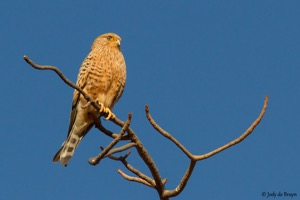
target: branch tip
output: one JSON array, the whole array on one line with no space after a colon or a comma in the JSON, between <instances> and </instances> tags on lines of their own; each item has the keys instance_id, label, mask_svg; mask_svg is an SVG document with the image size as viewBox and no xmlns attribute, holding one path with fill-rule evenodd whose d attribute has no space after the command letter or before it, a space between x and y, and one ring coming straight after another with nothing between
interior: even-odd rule
<instances>
[{"instance_id":1,"label":"branch tip","mask_svg":"<svg viewBox=\"0 0 300 200\"><path fill-rule=\"evenodd\" d=\"M149 113L149 107L147 103L145 106L145 112L148 113Z\"/></svg>"},{"instance_id":2,"label":"branch tip","mask_svg":"<svg viewBox=\"0 0 300 200\"><path fill-rule=\"evenodd\" d=\"M162 180L162 184L165 185L167 182L167 178L166 178Z\"/></svg>"},{"instance_id":3,"label":"branch tip","mask_svg":"<svg viewBox=\"0 0 300 200\"><path fill-rule=\"evenodd\" d=\"M88 162L90 163L88 164L94 165L94 166L98 164L99 164L100 160L98 161L97 162L95 158L89 158Z\"/></svg>"},{"instance_id":4,"label":"branch tip","mask_svg":"<svg viewBox=\"0 0 300 200\"><path fill-rule=\"evenodd\" d=\"M132 116L132 112L129 112L128 115L128 119L131 120Z\"/></svg>"},{"instance_id":5,"label":"branch tip","mask_svg":"<svg viewBox=\"0 0 300 200\"><path fill-rule=\"evenodd\" d=\"M129 155L130 155L131 151L128 151L125 155L121 157L122 160L126 160Z\"/></svg>"},{"instance_id":6,"label":"branch tip","mask_svg":"<svg viewBox=\"0 0 300 200\"><path fill-rule=\"evenodd\" d=\"M264 104L268 105L268 101L269 99L268 95L265 96L265 100Z\"/></svg>"}]
</instances>

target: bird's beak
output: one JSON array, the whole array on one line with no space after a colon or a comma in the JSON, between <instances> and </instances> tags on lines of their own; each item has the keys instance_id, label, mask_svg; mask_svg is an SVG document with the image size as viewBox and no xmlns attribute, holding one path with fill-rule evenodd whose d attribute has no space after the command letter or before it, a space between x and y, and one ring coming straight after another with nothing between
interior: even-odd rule
<instances>
[{"instance_id":1,"label":"bird's beak","mask_svg":"<svg viewBox=\"0 0 300 200\"><path fill-rule=\"evenodd\" d=\"M121 45L121 41L119 40L118 39L115 43L119 46Z\"/></svg>"}]
</instances>

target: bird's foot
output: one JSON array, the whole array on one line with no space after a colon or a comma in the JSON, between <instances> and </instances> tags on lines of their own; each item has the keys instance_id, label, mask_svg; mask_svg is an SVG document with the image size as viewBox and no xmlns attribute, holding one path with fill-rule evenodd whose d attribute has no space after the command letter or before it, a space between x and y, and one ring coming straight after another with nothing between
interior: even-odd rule
<instances>
[{"instance_id":1,"label":"bird's foot","mask_svg":"<svg viewBox=\"0 0 300 200\"><path fill-rule=\"evenodd\" d=\"M102 114L107 115L106 120L112 119L116 118L116 117L109 108L104 106L104 104L98 101L98 99L96 100L97 102L101 107L99 111L101 115Z\"/></svg>"}]
</instances>

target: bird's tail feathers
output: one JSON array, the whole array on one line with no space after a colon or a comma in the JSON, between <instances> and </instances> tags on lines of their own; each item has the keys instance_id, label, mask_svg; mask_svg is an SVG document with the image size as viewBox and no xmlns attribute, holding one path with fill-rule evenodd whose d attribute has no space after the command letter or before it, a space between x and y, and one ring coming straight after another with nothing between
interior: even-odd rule
<instances>
[{"instance_id":1,"label":"bird's tail feathers","mask_svg":"<svg viewBox=\"0 0 300 200\"><path fill-rule=\"evenodd\" d=\"M66 166L73 155L75 151L75 150L79 143L82 137L80 139L78 135L73 134L69 134L69 136L66 141L65 141L60 149L55 155L53 159L53 162L56 162L60 160L61 165Z\"/></svg>"}]
</instances>

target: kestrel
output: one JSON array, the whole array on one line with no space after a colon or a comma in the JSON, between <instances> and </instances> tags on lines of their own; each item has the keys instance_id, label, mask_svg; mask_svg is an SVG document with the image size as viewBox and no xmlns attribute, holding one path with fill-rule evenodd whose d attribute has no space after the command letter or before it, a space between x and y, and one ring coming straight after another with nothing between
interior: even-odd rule
<instances>
[{"instance_id":1,"label":"kestrel","mask_svg":"<svg viewBox=\"0 0 300 200\"><path fill-rule=\"evenodd\" d=\"M116 103L122 95L125 86L126 78L126 66L124 58L120 49L121 38L117 35L113 33L106 33L96 38L91 47L90 52L83 62L80 68L76 84L94 100L98 102L101 106L101 114L107 114L107 119L116 117L111 111ZM86 100L76 89L74 92L70 117L70 123L67 138L60 149L55 155L53 159L54 162L60 161L61 165L66 166L72 157L77 146L82 139L94 125L94 118L97 114L96 109L86 101Z\"/></svg>"}]
</instances>

